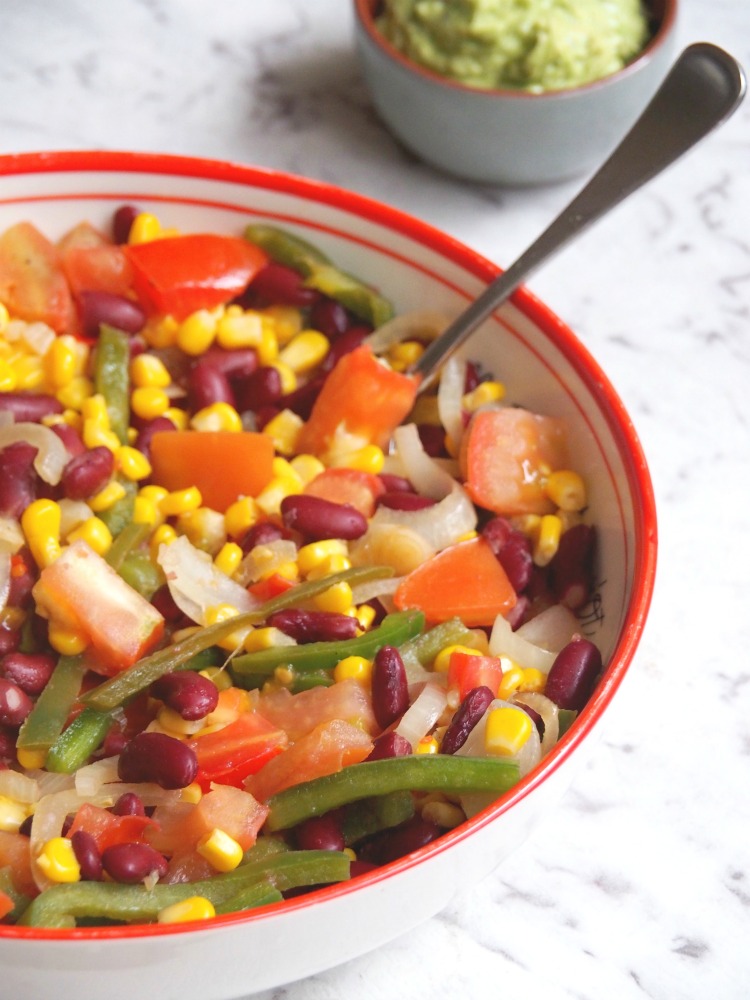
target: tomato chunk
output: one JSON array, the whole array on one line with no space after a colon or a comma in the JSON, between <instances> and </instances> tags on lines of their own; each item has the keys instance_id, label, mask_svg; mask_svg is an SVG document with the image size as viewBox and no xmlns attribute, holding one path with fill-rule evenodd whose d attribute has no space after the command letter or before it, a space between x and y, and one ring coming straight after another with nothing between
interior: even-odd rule
<instances>
[{"instance_id":1,"label":"tomato chunk","mask_svg":"<svg viewBox=\"0 0 750 1000\"><path fill-rule=\"evenodd\" d=\"M266 254L256 246L241 238L214 234L187 234L126 246L125 251L134 271L134 289L142 302L152 313L169 314L179 320L200 308L210 309L227 302L239 295L267 262Z\"/></svg>"},{"instance_id":2,"label":"tomato chunk","mask_svg":"<svg viewBox=\"0 0 750 1000\"><path fill-rule=\"evenodd\" d=\"M154 820L145 816L128 815L118 816L106 809L85 802L77 811L67 835L72 836L75 832L82 830L90 834L94 839L100 853L110 846L117 844L135 842L146 842L144 834L150 828L155 826Z\"/></svg>"},{"instance_id":3,"label":"tomato chunk","mask_svg":"<svg viewBox=\"0 0 750 1000\"><path fill-rule=\"evenodd\" d=\"M70 231L57 243L62 266L73 294L77 296L81 291L100 291L125 296L132 286L132 267L123 248L112 243L88 222L81 222Z\"/></svg>"},{"instance_id":4,"label":"tomato chunk","mask_svg":"<svg viewBox=\"0 0 750 1000\"><path fill-rule=\"evenodd\" d=\"M306 485L303 492L307 495L315 496L337 503L348 503L368 518L372 517L376 507L378 497L386 491L379 477L363 471L349 468L330 468L322 472Z\"/></svg>"},{"instance_id":5,"label":"tomato chunk","mask_svg":"<svg viewBox=\"0 0 750 1000\"><path fill-rule=\"evenodd\" d=\"M73 329L74 311L71 293L55 246L31 223L21 222L6 230L0 237L0 300L14 316L29 322L42 321L58 333Z\"/></svg>"},{"instance_id":6,"label":"tomato chunk","mask_svg":"<svg viewBox=\"0 0 750 1000\"><path fill-rule=\"evenodd\" d=\"M483 686L488 687L496 697L503 675L503 669L499 658L470 653L459 650L454 650L449 659L448 675L447 680L449 689L457 689L462 702L468 693L475 688Z\"/></svg>"},{"instance_id":7,"label":"tomato chunk","mask_svg":"<svg viewBox=\"0 0 750 1000\"><path fill-rule=\"evenodd\" d=\"M192 740L189 745L195 750L198 762L198 772L196 780L204 790L208 790L212 782L239 787L247 776L255 773L270 760L285 749L288 743L288 738L285 732L256 712L244 712L236 720L220 730Z\"/></svg>"}]
</instances>

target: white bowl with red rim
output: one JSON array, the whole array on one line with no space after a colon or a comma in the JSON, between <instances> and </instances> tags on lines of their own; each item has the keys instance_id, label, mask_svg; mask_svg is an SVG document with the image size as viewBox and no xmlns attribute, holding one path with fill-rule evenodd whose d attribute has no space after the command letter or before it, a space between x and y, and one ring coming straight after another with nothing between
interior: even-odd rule
<instances>
[{"instance_id":1,"label":"white bowl with red rim","mask_svg":"<svg viewBox=\"0 0 750 1000\"><path fill-rule=\"evenodd\" d=\"M55 996L57 1000L128 1000L165 982L180 1000L226 1000L307 977L376 948L443 909L458 891L488 875L528 835L538 818L553 807L595 742L602 720L635 655L651 601L656 562L656 519L653 493L646 462L630 417L603 371L566 325L528 291L522 288L471 339L464 352L503 379L509 400L567 421L574 466L588 479L591 520L599 527L599 588L584 629L599 646L608 665L591 698L567 734L526 778L489 808L422 849L352 881L249 912L219 917L207 923L47 930L0 925L0 952L4 994L10 997ZM443 233L392 208L329 185L263 169L194 158L120 152L60 152L0 156L0 231L25 218L56 239L82 218L105 228L119 204L134 203L183 231L241 233L248 221L264 221L286 228L318 246L338 264L376 286L393 301L398 312L425 307L454 314L471 301L499 271L493 264Z\"/></svg>"}]
</instances>

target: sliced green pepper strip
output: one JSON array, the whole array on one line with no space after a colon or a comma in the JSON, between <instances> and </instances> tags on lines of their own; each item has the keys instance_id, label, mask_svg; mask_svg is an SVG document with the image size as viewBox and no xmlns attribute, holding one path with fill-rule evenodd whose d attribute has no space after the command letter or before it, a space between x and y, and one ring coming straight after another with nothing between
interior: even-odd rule
<instances>
[{"instance_id":1,"label":"sliced green pepper strip","mask_svg":"<svg viewBox=\"0 0 750 1000\"><path fill-rule=\"evenodd\" d=\"M17 743L17 749L47 752L61 734L71 709L79 694L82 681L86 669L81 656L69 657L64 656L59 659L50 679L39 696L32 710L20 728Z\"/></svg>"},{"instance_id":2,"label":"sliced green pepper strip","mask_svg":"<svg viewBox=\"0 0 750 1000\"><path fill-rule=\"evenodd\" d=\"M95 391L105 398L111 429L123 444L128 444L128 430L130 418L129 391L130 340L124 332L102 323L95 353L94 382Z\"/></svg>"},{"instance_id":3,"label":"sliced green pepper strip","mask_svg":"<svg viewBox=\"0 0 750 1000\"><path fill-rule=\"evenodd\" d=\"M242 890L224 903L215 906L216 916L240 911L282 901L284 897L280 891L267 881L262 881L257 884Z\"/></svg>"},{"instance_id":4,"label":"sliced green pepper strip","mask_svg":"<svg viewBox=\"0 0 750 1000\"><path fill-rule=\"evenodd\" d=\"M161 570L152 563L148 553L136 551L128 554L122 562L119 568L119 574L125 581L130 586L149 601L164 579Z\"/></svg>"},{"instance_id":5,"label":"sliced green pepper strip","mask_svg":"<svg viewBox=\"0 0 750 1000\"><path fill-rule=\"evenodd\" d=\"M12 871L10 867L4 867L0 869L0 890L4 893L12 900L14 907L2 920L7 923L14 923L18 921L30 903L31 899L17 890L13 881L12 875Z\"/></svg>"},{"instance_id":6,"label":"sliced green pepper strip","mask_svg":"<svg viewBox=\"0 0 750 1000\"><path fill-rule=\"evenodd\" d=\"M354 655L372 658L383 645L399 646L420 632L424 625L424 615L421 611L409 610L388 615L379 627L350 640L344 640L308 643L291 646L278 646L239 656L232 661L230 668L231 674L239 679L244 675L271 675L278 666L287 665L300 674L310 671L330 670L342 659Z\"/></svg>"},{"instance_id":7,"label":"sliced green pepper strip","mask_svg":"<svg viewBox=\"0 0 750 1000\"><path fill-rule=\"evenodd\" d=\"M316 247L299 237L278 228L263 224L249 224L245 230L245 238L260 247L275 261L289 267L307 277L316 266L330 264L329 259Z\"/></svg>"},{"instance_id":8,"label":"sliced green pepper strip","mask_svg":"<svg viewBox=\"0 0 750 1000\"><path fill-rule=\"evenodd\" d=\"M118 572L124 560L136 550L149 536L152 528L147 524L140 524L131 522L117 536L104 557L107 563Z\"/></svg>"},{"instance_id":9,"label":"sliced green pepper strip","mask_svg":"<svg viewBox=\"0 0 750 1000\"><path fill-rule=\"evenodd\" d=\"M351 805L346 811L342 821L342 832L346 846L356 844L363 839L383 830L392 828L412 818L415 812L414 799L410 791L397 791L386 795L363 799Z\"/></svg>"},{"instance_id":10,"label":"sliced green pepper strip","mask_svg":"<svg viewBox=\"0 0 750 1000\"><path fill-rule=\"evenodd\" d=\"M315 266L305 280L306 286L317 290L337 301L356 315L370 323L376 329L391 319L394 314L393 306L388 300L353 276L332 265L320 264Z\"/></svg>"},{"instance_id":11,"label":"sliced green pepper strip","mask_svg":"<svg viewBox=\"0 0 750 1000\"><path fill-rule=\"evenodd\" d=\"M192 657L215 645L234 631L262 622L275 611L303 602L342 581L359 582L391 575L392 571L389 567L362 567L348 569L321 579L298 585L264 603L256 610L245 612L226 620L204 628L188 637L138 661L131 667L86 693L82 698L83 702L101 711L110 711L145 689L164 674L180 669L191 669Z\"/></svg>"},{"instance_id":12,"label":"sliced green pepper strip","mask_svg":"<svg viewBox=\"0 0 750 1000\"><path fill-rule=\"evenodd\" d=\"M76 918L95 918L128 922L153 922L164 908L193 896L203 896L217 908L259 885L266 894L271 886L279 893L294 888L344 881L350 877L350 859L346 854L332 851L288 851L275 854L255 862L244 863L232 871L193 883L159 884L148 890L144 885L127 885L112 883L81 882L55 886L41 893L26 910L21 921L24 925L57 928L74 927Z\"/></svg>"},{"instance_id":13,"label":"sliced green pepper strip","mask_svg":"<svg viewBox=\"0 0 750 1000\"><path fill-rule=\"evenodd\" d=\"M441 650L450 645L467 644L472 637L470 630L457 618L453 618L434 627L410 640L401 647L399 651L407 671L411 667L429 667Z\"/></svg>"},{"instance_id":14,"label":"sliced green pepper strip","mask_svg":"<svg viewBox=\"0 0 750 1000\"><path fill-rule=\"evenodd\" d=\"M271 832L291 828L305 820L364 798L403 790L460 793L485 791L503 794L519 780L519 769L516 763L492 758L478 758L443 755L414 755L349 765L338 772L295 785L271 797L267 803L270 809L265 828Z\"/></svg>"},{"instance_id":15,"label":"sliced green pepper strip","mask_svg":"<svg viewBox=\"0 0 750 1000\"><path fill-rule=\"evenodd\" d=\"M82 767L94 751L98 749L107 734L112 723L112 715L86 707L60 735L48 752L45 766L48 771L71 774Z\"/></svg>"},{"instance_id":16,"label":"sliced green pepper strip","mask_svg":"<svg viewBox=\"0 0 750 1000\"><path fill-rule=\"evenodd\" d=\"M125 491L124 495L108 508L99 512L97 516L105 523L113 538L117 538L133 521L135 499L138 489L138 484L119 475L116 481L122 486Z\"/></svg>"}]
</instances>

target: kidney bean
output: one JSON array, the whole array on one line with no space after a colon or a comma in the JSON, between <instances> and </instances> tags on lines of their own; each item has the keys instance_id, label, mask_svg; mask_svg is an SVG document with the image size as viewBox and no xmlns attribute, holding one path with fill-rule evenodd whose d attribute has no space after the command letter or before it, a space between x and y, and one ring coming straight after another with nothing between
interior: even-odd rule
<instances>
[{"instance_id":1,"label":"kidney bean","mask_svg":"<svg viewBox=\"0 0 750 1000\"><path fill-rule=\"evenodd\" d=\"M27 549L22 549L17 555L10 581L10 588L7 602L8 606L22 608L28 605L31 600L31 592L37 577L36 569L32 559Z\"/></svg>"},{"instance_id":2,"label":"kidney bean","mask_svg":"<svg viewBox=\"0 0 750 1000\"><path fill-rule=\"evenodd\" d=\"M283 498L280 507L283 524L290 530L298 531L311 541L332 538L351 540L361 537L367 530L367 519L362 513L350 504L339 504L319 497L302 495L293 495Z\"/></svg>"},{"instance_id":3,"label":"kidney bean","mask_svg":"<svg viewBox=\"0 0 750 1000\"><path fill-rule=\"evenodd\" d=\"M147 318L144 310L137 302L124 296L101 290L79 291L77 298L82 331L88 337L94 338L98 337L101 325L106 324L131 335L140 332L143 328Z\"/></svg>"},{"instance_id":4,"label":"kidney bean","mask_svg":"<svg viewBox=\"0 0 750 1000\"><path fill-rule=\"evenodd\" d=\"M464 393L472 392L480 383L481 379L479 371L476 365L472 362L466 363L464 386Z\"/></svg>"},{"instance_id":5,"label":"kidney bean","mask_svg":"<svg viewBox=\"0 0 750 1000\"><path fill-rule=\"evenodd\" d=\"M2 672L5 677L19 686L26 694L35 696L41 693L51 676L56 664L56 658L51 655L43 653L34 653L12 652L4 656L2 662Z\"/></svg>"},{"instance_id":6,"label":"kidney bean","mask_svg":"<svg viewBox=\"0 0 750 1000\"><path fill-rule=\"evenodd\" d=\"M37 448L23 441L19 441L9 445L0 451L0 514L18 519L29 504L37 498L38 479L33 463L37 453Z\"/></svg>"},{"instance_id":7,"label":"kidney bean","mask_svg":"<svg viewBox=\"0 0 750 1000\"><path fill-rule=\"evenodd\" d=\"M127 792L120 795L109 811L118 816L137 816L142 817L146 816L146 810L143 802L137 794L133 792Z\"/></svg>"},{"instance_id":8,"label":"kidney bean","mask_svg":"<svg viewBox=\"0 0 750 1000\"><path fill-rule=\"evenodd\" d=\"M492 690L485 686L480 686L469 691L454 714L453 718L447 728L440 746L440 752L446 754L453 754L465 743L471 732L483 716L494 698Z\"/></svg>"},{"instance_id":9,"label":"kidney bean","mask_svg":"<svg viewBox=\"0 0 750 1000\"><path fill-rule=\"evenodd\" d=\"M406 711L409 703L408 683L403 662L397 648L390 646L383 646L376 654L373 662L372 681L372 699L374 715L380 728L386 728Z\"/></svg>"},{"instance_id":10,"label":"kidney bean","mask_svg":"<svg viewBox=\"0 0 750 1000\"><path fill-rule=\"evenodd\" d=\"M283 396L279 401L279 407L288 409L304 419L308 419L325 380L323 375L314 377L294 391Z\"/></svg>"},{"instance_id":11,"label":"kidney bean","mask_svg":"<svg viewBox=\"0 0 750 1000\"><path fill-rule=\"evenodd\" d=\"M40 422L45 417L63 413L63 406L55 397L48 394L19 391L21 392L0 392L0 412L8 412L13 414L16 423L23 422Z\"/></svg>"},{"instance_id":12,"label":"kidney bean","mask_svg":"<svg viewBox=\"0 0 750 1000\"><path fill-rule=\"evenodd\" d=\"M386 473L380 473L378 477L379 478L387 493L414 493L415 491L413 486L407 478L392 474Z\"/></svg>"},{"instance_id":13,"label":"kidney bean","mask_svg":"<svg viewBox=\"0 0 750 1000\"><path fill-rule=\"evenodd\" d=\"M255 410L278 403L282 396L282 387L281 376L277 368L270 366L261 366L256 369L242 384L237 393L237 403L240 411Z\"/></svg>"},{"instance_id":14,"label":"kidney bean","mask_svg":"<svg viewBox=\"0 0 750 1000\"><path fill-rule=\"evenodd\" d=\"M0 624L0 656L4 656L10 653L17 651L21 643L22 635L21 629L11 629Z\"/></svg>"},{"instance_id":15,"label":"kidney bean","mask_svg":"<svg viewBox=\"0 0 750 1000\"><path fill-rule=\"evenodd\" d=\"M26 837L30 837L33 821L33 815L28 815L21 824L18 830L19 834Z\"/></svg>"},{"instance_id":16,"label":"kidney bean","mask_svg":"<svg viewBox=\"0 0 750 1000\"><path fill-rule=\"evenodd\" d=\"M218 689L211 680L193 671L179 671L164 675L152 684L151 691L154 697L161 699L170 708L179 714L183 719L191 721L202 719L216 708L218 701Z\"/></svg>"},{"instance_id":17,"label":"kidney bean","mask_svg":"<svg viewBox=\"0 0 750 1000\"><path fill-rule=\"evenodd\" d=\"M130 204L126 204L119 207L115 212L113 218L113 239L116 244L126 244L134 221L139 212L138 208Z\"/></svg>"},{"instance_id":18,"label":"kidney bean","mask_svg":"<svg viewBox=\"0 0 750 1000\"><path fill-rule=\"evenodd\" d=\"M433 499L411 492L399 491L382 493L377 500L378 506L382 506L390 509L410 511L423 509L436 505Z\"/></svg>"},{"instance_id":19,"label":"kidney bean","mask_svg":"<svg viewBox=\"0 0 750 1000\"><path fill-rule=\"evenodd\" d=\"M115 844L108 847L102 852L102 864L104 869L114 881L127 884L136 884L155 873L161 878L167 873L168 865L164 856L148 845L143 843L132 842Z\"/></svg>"},{"instance_id":20,"label":"kidney bean","mask_svg":"<svg viewBox=\"0 0 750 1000\"><path fill-rule=\"evenodd\" d=\"M544 734L544 722L542 716L534 709L527 705L523 704L519 701L517 704L530 718L534 724L539 734L540 738L543 738Z\"/></svg>"},{"instance_id":21,"label":"kidney bean","mask_svg":"<svg viewBox=\"0 0 750 1000\"><path fill-rule=\"evenodd\" d=\"M170 432L177 430L174 424L168 417L160 416L152 419L144 423L138 432L135 443L135 447L148 458L150 455L152 439L155 433Z\"/></svg>"},{"instance_id":22,"label":"kidney bean","mask_svg":"<svg viewBox=\"0 0 750 1000\"><path fill-rule=\"evenodd\" d=\"M591 693L602 668L602 660L600 652L594 644L585 638L578 636L571 640L558 654L548 674L544 693L560 708L578 710L583 708Z\"/></svg>"},{"instance_id":23,"label":"kidney bean","mask_svg":"<svg viewBox=\"0 0 750 1000\"><path fill-rule=\"evenodd\" d=\"M225 373L212 364L203 364L199 363L191 370L188 381L188 389L190 405L192 409L196 411L220 402L236 408L236 398L228 377Z\"/></svg>"},{"instance_id":24,"label":"kidney bean","mask_svg":"<svg viewBox=\"0 0 750 1000\"><path fill-rule=\"evenodd\" d=\"M360 875L364 875L371 871L375 870L378 866L373 862L369 862L358 858L350 863L350 878L354 878Z\"/></svg>"},{"instance_id":25,"label":"kidney bean","mask_svg":"<svg viewBox=\"0 0 750 1000\"><path fill-rule=\"evenodd\" d=\"M254 548L259 545L265 545L283 538L285 534L280 527L274 523L269 521L263 521L252 526L242 540L241 547L245 553L248 553Z\"/></svg>"},{"instance_id":26,"label":"kidney bean","mask_svg":"<svg viewBox=\"0 0 750 1000\"><path fill-rule=\"evenodd\" d=\"M409 755L413 752L411 744L407 739L394 731L390 731L381 735L374 741L373 748L366 760L371 761L405 756Z\"/></svg>"},{"instance_id":27,"label":"kidney bean","mask_svg":"<svg viewBox=\"0 0 750 1000\"><path fill-rule=\"evenodd\" d=\"M483 526L481 534L490 545L517 593L523 592L529 584L534 567L530 543L526 536L512 526L508 520L502 517L494 517Z\"/></svg>"},{"instance_id":28,"label":"kidney bean","mask_svg":"<svg viewBox=\"0 0 750 1000\"><path fill-rule=\"evenodd\" d=\"M417 815L398 827L379 833L362 845L358 852L360 859L381 865L386 864L418 849L435 840L444 832L437 824L427 821Z\"/></svg>"},{"instance_id":29,"label":"kidney bean","mask_svg":"<svg viewBox=\"0 0 750 1000\"><path fill-rule=\"evenodd\" d=\"M266 625L277 628L300 643L324 641L334 641L353 638L357 635L358 623L352 616L340 613L299 609L284 609L273 613L268 617Z\"/></svg>"},{"instance_id":30,"label":"kidney bean","mask_svg":"<svg viewBox=\"0 0 750 1000\"><path fill-rule=\"evenodd\" d=\"M331 371L342 357L359 347L372 330L366 326L356 326L348 329L334 341L319 368L325 374Z\"/></svg>"},{"instance_id":31,"label":"kidney bean","mask_svg":"<svg viewBox=\"0 0 750 1000\"><path fill-rule=\"evenodd\" d=\"M558 549L549 566L549 577L552 589L558 601L574 611L579 609L589 600L594 584L594 562L596 539L595 529L589 525L581 523L572 527L562 534Z\"/></svg>"},{"instance_id":32,"label":"kidney bean","mask_svg":"<svg viewBox=\"0 0 750 1000\"><path fill-rule=\"evenodd\" d=\"M304 850L319 850L342 851L346 845L340 824L335 814L330 812L320 816L312 817L299 825L295 830L295 837L298 848Z\"/></svg>"},{"instance_id":33,"label":"kidney bean","mask_svg":"<svg viewBox=\"0 0 750 1000\"><path fill-rule=\"evenodd\" d=\"M228 350L213 345L204 353L193 367L212 368L220 372L231 380L244 380L250 377L258 368L258 354L253 348L239 348Z\"/></svg>"},{"instance_id":34,"label":"kidney bean","mask_svg":"<svg viewBox=\"0 0 750 1000\"><path fill-rule=\"evenodd\" d=\"M531 606L531 601L526 594L518 595L516 603L510 611L506 613L505 617L513 631L517 630L528 619Z\"/></svg>"},{"instance_id":35,"label":"kidney bean","mask_svg":"<svg viewBox=\"0 0 750 1000\"><path fill-rule=\"evenodd\" d=\"M170 624L177 622L181 618L183 613L174 600L167 584L163 584L151 597L151 603Z\"/></svg>"},{"instance_id":36,"label":"kidney bean","mask_svg":"<svg viewBox=\"0 0 750 1000\"><path fill-rule=\"evenodd\" d=\"M72 848L79 865L81 878L82 881L101 881L103 876L102 858L95 839L92 834L85 830L79 829L72 834L71 839Z\"/></svg>"},{"instance_id":37,"label":"kidney bean","mask_svg":"<svg viewBox=\"0 0 750 1000\"><path fill-rule=\"evenodd\" d=\"M33 707L33 702L19 685L4 677L0 677L0 724L12 726L21 726Z\"/></svg>"},{"instance_id":38,"label":"kidney bean","mask_svg":"<svg viewBox=\"0 0 750 1000\"><path fill-rule=\"evenodd\" d=\"M107 484L114 470L114 454L109 448L99 445L71 459L65 466L62 476L62 486L65 496L73 500L83 500L96 494Z\"/></svg>"},{"instance_id":39,"label":"kidney bean","mask_svg":"<svg viewBox=\"0 0 750 1000\"><path fill-rule=\"evenodd\" d=\"M120 755L130 739L124 731L115 725L111 727L105 737L101 748L100 755L102 758L106 758Z\"/></svg>"},{"instance_id":40,"label":"kidney bean","mask_svg":"<svg viewBox=\"0 0 750 1000\"><path fill-rule=\"evenodd\" d=\"M62 442L71 458L82 454L87 450L79 432L69 424L61 423L53 425L51 429Z\"/></svg>"},{"instance_id":41,"label":"kidney bean","mask_svg":"<svg viewBox=\"0 0 750 1000\"><path fill-rule=\"evenodd\" d=\"M16 757L16 734L14 730L6 726L0 725L0 760L7 762L15 761Z\"/></svg>"},{"instance_id":42,"label":"kidney bean","mask_svg":"<svg viewBox=\"0 0 750 1000\"><path fill-rule=\"evenodd\" d=\"M427 455L434 458L447 456L447 451L445 445L445 430L440 426L429 424L418 424L417 427L422 446Z\"/></svg>"},{"instance_id":43,"label":"kidney bean","mask_svg":"<svg viewBox=\"0 0 750 1000\"><path fill-rule=\"evenodd\" d=\"M310 313L309 322L310 327L321 332L330 340L334 340L345 332L350 327L350 320L348 312L339 302L323 296L313 305Z\"/></svg>"},{"instance_id":44,"label":"kidney bean","mask_svg":"<svg viewBox=\"0 0 750 1000\"><path fill-rule=\"evenodd\" d=\"M301 307L312 306L320 297L320 293L316 289L307 288L301 275L291 268L271 260L254 278L247 289L254 297L270 304L280 304Z\"/></svg>"},{"instance_id":45,"label":"kidney bean","mask_svg":"<svg viewBox=\"0 0 750 1000\"><path fill-rule=\"evenodd\" d=\"M127 744L120 755L118 769L119 779L126 782L153 781L165 789L179 789L187 786L195 779L198 769L197 757L193 749L177 739L158 732L141 732Z\"/></svg>"}]
</instances>

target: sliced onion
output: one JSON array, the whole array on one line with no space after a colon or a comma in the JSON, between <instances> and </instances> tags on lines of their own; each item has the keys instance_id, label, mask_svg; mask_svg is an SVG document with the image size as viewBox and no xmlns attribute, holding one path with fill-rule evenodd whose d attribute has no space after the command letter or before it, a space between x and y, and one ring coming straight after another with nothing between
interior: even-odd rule
<instances>
[{"instance_id":1,"label":"sliced onion","mask_svg":"<svg viewBox=\"0 0 750 1000\"><path fill-rule=\"evenodd\" d=\"M556 657L555 653L531 643L517 632L513 631L507 620L503 616L498 616L494 623L489 642L489 651L491 656L506 656L523 667L536 669L547 675Z\"/></svg>"},{"instance_id":2,"label":"sliced onion","mask_svg":"<svg viewBox=\"0 0 750 1000\"><path fill-rule=\"evenodd\" d=\"M18 552L25 543L25 538L18 522L15 518L4 516L0 516L0 551L14 554Z\"/></svg>"},{"instance_id":3,"label":"sliced onion","mask_svg":"<svg viewBox=\"0 0 750 1000\"><path fill-rule=\"evenodd\" d=\"M387 525L407 528L421 536L434 551L440 551L475 529L477 522L476 510L464 489L453 480L453 487L450 493L433 506L414 510L396 510L382 506L378 508L370 521L370 529Z\"/></svg>"},{"instance_id":4,"label":"sliced onion","mask_svg":"<svg viewBox=\"0 0 750 1000\"><path fill-rule=\"evenodd\" d=\"M35 779L25 774L9 769L0 771L0 795L4 796L26 805L36 802L40 796L39 784Z\"/></svg>"},{"instance_id":5,"label":"sliced onion","mask_svg":"<svg viewBox=\"0 0 750 1000\"><path fill-rule=\"evenodd\" d=\"M516 635L535 645L553 652L558 652L569 643L574 634L580 631L580 625L577 618L570 609L558 603L546 609L524 624L516 631Z\"/></svg>"},{"instance_id":6,"label":"sliced onion","mask_svg":"<svg viewBox=\"0 0 750 1000\"><path fill-rule=\"evenodd\" d=\"M447 693L445 689L433 681L426 683L419 694L402 717L395 732L409 741L414 749L421 739L431 732L445 709L447 702Z\"/></svg>"},{"instance_id":7,"label":"sliced onion","mask_svg":"<svg viewBox=\"0 0 750 1000\"><path fill-rule=\"evenodd\" d=\"M0 610L6 607L10 592L11 576L11 556L10 552L4 551L0 551Z\"/></svg>"},{"instance_id":8,"label":"sliced onion","mask_svg":"<svg viewBox=\"0 0 750 1000\"><path fill-rule=\"evenodd\" d=\"M66 538L67 535L93 516L93 511L85 501L75 500L67 498L63 498L58 501L61 515L61 523L60 532L62 538Z\"/></svg>"},{"instance_id":9,"label":"sliced onion","mask_svg":"<svg viewBox=\"0 0 750 1000\"><path fill-rule=\"evenodd\" d=\"M208 625L208 609L221 604L232 605L242 612L256 608L259 604L244 587L216 568L209 554L193 546L185 536L179 536L172 544L160 546L157 560L165 574L171 596L181 611L198 624Z\"/></svg>"},{"instance_id":10,"label":"sliced onion","mask_svg":"<svg viewBox=\"0 0 750 1000\"><path fill-rule=\"evenodd\" d=\"M417 492L434 500L441 500L449 494L455 485L455 478L425 452L416 425L412 423L400 426L394 431L394 442L407 476Z\"/></svg>"},{"instance_id":11,"label":"sliced onion","mask_svg":"<svg viewBox=\"0 0 750 1000\"><path fill-rule=\"evenodd\" d=\"M398 315L381 326L366 338L365 342L376 355L382 353L394 344L409 339L420 339L431 340L438 336L446 327L449 321L445 314L434 311L424 310L416 310Z\"/></svg>"},{"instance_id":12,"label":"sliced onion","mask_svg":"<svg viewBox=\"0 0 750 1000\"><path fill-rule=\"evenodd\" d=\"M42 479L53 486L60 482L63 470L70 457L61 439L47 426L31 422L21 422L0 426L0 451L11 444L21 441L29 444L37 448L37 454L34 459L34 467Z\"/></svg>"},{"instance_id":13,"label":"sliced onion","mask_svg":"<svg viewBox=\"0 0 750 1000\"><path fill-rule=\"evenodd\" d=\"M26 344L30 351L41 357L45 355L55 340L57 335L48 325L42 322L32 322L26 324L21 333L20 339Z\"/></svg>"},{"instance_id":14,"label":"sliced onion","mask_svg":"<svg viewBox=\"0 0 750 1000\"><path fill-rule=\"evenodd\" d=\"M464 428L462 412L462 405L466 376L466 363L460 360L454 355L444 364L440 374L440 380L437 393L438 411L442 425L453 443L456 449L459 447Z\"/></svg>"},{"instance_id":15,"label":"sliced onion","mask_svg":"<svg viewBox=\"0 0 750 1000\"><path fill-rule=\"evenodd\" d=\"M391 566L397 576L404 576L411 572L433 555L436 551L429 541L416 531L406 526L390 522L376 523L371 519L368 529L362 537L350 545L349 552L350 559L353 566L376 565Z\"/></svg>"},{"instance_id":16,"label":"sliced onion","mask_svg":"<svg viewBox=\"0 0 750 1000\"><path fill-rule=\"evenodd\" d=\"M96 795L105 783L118 782L118 772L119 756L112 756L94 762L79 769L75 775L75 790L80 796L85 797Z\"/></svg>"},{"instance_id":17,"label":"sliced onion","mask_svg":"<svg viewBox=\"0 0 750 1000\"><path fill-rule=\"evenodd\" d=\"M404 577L391 577L387 578L368 581L355 585L352 589L352 600L355 605L366 603L374 599L378 599L385 596L392 595L396 590Z\"/></svg>"},{"instance_id":18,"label":"sliced onion","mask_svg":"<svg viewBox=\"0 0 750 1000\"><path fill-rule=\"evenodd\" d=\"M283 564L296 561L297 549L293 541L285 539L278 539L274 541L255 546L245 557L238 568L235 575L237 582L245 586L273 573Z\"/></svg>"},{"instance_id":19,"label":"sliced onion","mask_svg":"<svg viewBox=\"0 0 750 1000\"><path fill-rule=\"evenodd\" d=\"M541 718L544 725L544 735L541 742L541 750L542 756L546 755L559 740L559 707L550 699L539 692L517 692L513 699L514 703L525 705L537 712Z\"/></svg>"}]
</instances>

